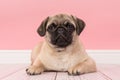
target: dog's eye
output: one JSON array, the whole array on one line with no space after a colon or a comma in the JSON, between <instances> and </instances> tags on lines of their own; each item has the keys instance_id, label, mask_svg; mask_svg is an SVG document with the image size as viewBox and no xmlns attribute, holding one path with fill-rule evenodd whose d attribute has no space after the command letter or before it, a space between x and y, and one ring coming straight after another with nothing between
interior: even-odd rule
<instances>
[{"instance_id":1,"label":"dog's eye","mask_svg":"<svg viewBox=\"0 0 120 80\"><path fill-rule=\"evenodd\" d=\"M55 23L53 23L49 25L48 28L50 30L55 30L57 26Z\"/></svg>"},{"instance_id":2,"label":"dog's eye","mask_svg":"<svg viewBox=\"0 0 120 80\"><path fill-rule=\"evenodd\" d=\"M74 25L68 22L65 22L64 24L66 28L70 30L74 30Z\"/></svg>"},{"instance_id":3,"label":"dog's eye","mask_svg":"<svg viewBox=\"0 0 120 80\"><path fill-rule=\"evenodd\" d=\"M66 27L69 29L74 29L74 26L72 24L68 24Z\"/></svg>"}]
</instances>

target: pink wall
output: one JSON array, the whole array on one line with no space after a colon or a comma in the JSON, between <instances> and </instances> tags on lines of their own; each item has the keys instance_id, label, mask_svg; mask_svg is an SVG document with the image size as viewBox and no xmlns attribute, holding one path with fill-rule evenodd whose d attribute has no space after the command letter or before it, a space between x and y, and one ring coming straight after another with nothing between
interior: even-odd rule
<instances>
[{"instance_id":1,"label":"pink wall","mask_svg":"<svg viewBox=\"0 0 120 80\"><path fill-rule=\"evenodd\" d=\"M39 36L36 32L37 27L40 25L41 21L49 15L51 15L59 13L67 13L75 15L83 19L86 23L86 27L80 38L81 38L85 45L87 49L120 49L120 4L120 0L0 0L0 50L5 49L32 49L37 42L42 39Z\"/></svg>"}]
</instances>

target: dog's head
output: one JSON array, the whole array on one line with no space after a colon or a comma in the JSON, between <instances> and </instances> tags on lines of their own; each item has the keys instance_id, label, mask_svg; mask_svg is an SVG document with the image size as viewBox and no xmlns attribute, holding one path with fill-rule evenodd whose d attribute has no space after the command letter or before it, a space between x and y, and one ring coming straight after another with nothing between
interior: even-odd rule
<instances>
[{"instance_id":1,"label":"dog's head","mask_svg":"<svg viewBox=\"0 0 120 80\"><path fill-rule=\"evenodd\" d=\"M80 35L80 34L83 30L85 26L85 25L84 21L74 16L70 15L63 14L59 14L51 17L48 17L42 22L37 31L40 36L45 36L46 40L52 44L53 45L57 47L63 48L69 46L73 41L74 36L76 36Z\"/></svg>"}]
</instances>

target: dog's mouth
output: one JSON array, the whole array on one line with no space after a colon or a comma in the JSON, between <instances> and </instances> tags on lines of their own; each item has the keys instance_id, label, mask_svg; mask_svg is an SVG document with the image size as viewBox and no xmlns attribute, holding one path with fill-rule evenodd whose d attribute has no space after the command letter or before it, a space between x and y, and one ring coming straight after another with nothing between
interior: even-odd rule
<instances>
[{"instance_id":1,"label":"dog's mouth","mask_svg":"<svg viewBox=\"0 0 120 80\"><path fill-rule=\"evenodd\" d=\"M61 34L57 36L54 40L53 42L52 40L52 44L56 45L58 47L63 48L71 44L72 40L72 38L68 38L64 36L66 35Z\"/></svg>"},{"instance_id":2,"label":"dog's mouth","mask_svg":"<svg viewBox=\"0 0 120 80\"><path fill-rule=\"evenodd\" d=\"M56 38L55 40L59 40L68 41L66 37L62 34L59 34Z\"/></svg>"}]
</instances>

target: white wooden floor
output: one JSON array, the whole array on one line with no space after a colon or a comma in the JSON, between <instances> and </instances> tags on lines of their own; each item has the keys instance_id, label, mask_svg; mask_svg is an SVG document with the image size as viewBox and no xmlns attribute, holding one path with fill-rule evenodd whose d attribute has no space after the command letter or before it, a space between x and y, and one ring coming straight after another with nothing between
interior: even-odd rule
<instances>
[{"instance_id":1,"label":"white wooden floor","mask_svg":"<svg viewBox=\"0 0 120 80\"><path fill-rule=\"evenodd\" d=\"M98 69L98 72L93 73L85 74L78 76L70 76L66 73L68 72L44 72L44 73L40 75L32 76L27 75L25 71L26 67L28 67L28 65L26 64L0 64L0 80L120 80L120 65L113 65L101 64L97 65Z\"/></svg>"}]
</instances>

